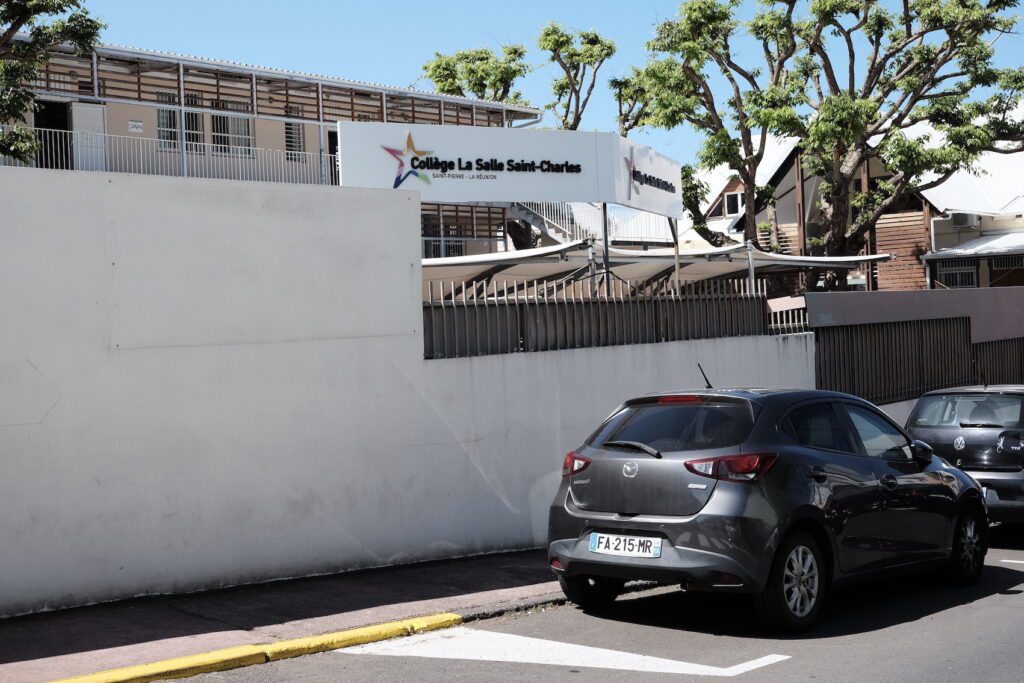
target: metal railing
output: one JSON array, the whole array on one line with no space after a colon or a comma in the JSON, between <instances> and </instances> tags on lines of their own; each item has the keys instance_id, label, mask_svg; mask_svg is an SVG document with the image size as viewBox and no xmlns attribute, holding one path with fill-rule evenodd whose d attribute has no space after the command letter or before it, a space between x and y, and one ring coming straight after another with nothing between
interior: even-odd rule
<instances>
[{"instance_id":1,"label":"metal railing","mask_svg":"<svg viewBox=\"0 0 1024 683\"><path fill-rule=\"evenodd\" d=\"M570 282L515 282L498 280L484 283L429 281L425 285L423 308L424 324L424 358L438 359L525 352L548 351L723 337L763 335L769 332L765 285L758 281L752 289L744 280L706 281L689 285L677 290L651 292L647 282L614 281L609 288L586 280Z\"/></svg>"},{"instance_id":2,"label":"metal railing","mask_svg":"<svg viewBox=\"0 0 1024 683\"><path fill-rule=\"evenodd\" d=\"M770 312L770 334L791 334L809 332L810 328L808 322L807 312L806 308L794 308Z\"/></svg>"},{"instance_id":3,"label":"metal railing","mask_svg":"<svg viewBox=\"0 0 1024 683\"><path fill-rule=\"evenodd\" d=\"M500 252L505 250L505 244L504 239L498 237L492 238L476 238L434 236L421 238L422 244L422 258L431 258L449 257Z\"/></svg>"},{"instance_id":4,"label":"metal railing","mask_svg":"<svg viewBox=\"0 0 1024 683\"><path fill-rule=\"evenodd\" d=\"M48 129L31 129L35 132L38 147L32 162L24 163L9 157L0 157L0 166L9 166L189 177L306 184L339 184L336 155L203 143L186 142L183 149L179 141Z\"/></svg>"},{"instance_id":5,"label":"metal railing","mask_svg":"<svg viewBox=\"0 0 1024 683\"><path fill-rule=\"evenodd\" d=\"M601 239L603 235L603 212L598 204L575 202L522 202L520 205L545 220L548 224L561 232L570 241L589 239ZM615 242L671 243L671 234L665 217L647 212L620 207L614 207L609 210L609 239Z\"/></svg>"}]
</instances>

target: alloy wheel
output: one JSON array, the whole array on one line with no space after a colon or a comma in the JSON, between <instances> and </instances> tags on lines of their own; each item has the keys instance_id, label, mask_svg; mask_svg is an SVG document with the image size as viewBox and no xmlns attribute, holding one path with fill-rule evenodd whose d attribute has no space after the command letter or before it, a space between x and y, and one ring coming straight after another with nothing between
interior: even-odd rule
<instances>
[{"instance_id":1,"label":"alloy wheel","mask_svg":"<svg viewBox=\"0 0 1024 683\"><path fill-rule=\"evenodd\" d=\"M981 560L981 539L976 520L969 516L964 518L961 530L960 558L963 571L969 575L975 572Z\"/></svg>"},{"instance_id":2,"label":"alloy wheel","mask_svg":"<svg viewBox=\"0 0 1024 683\"><path fill-rule=\"evenodd\" d=\"M789 609L794 616L802 618L808 615L813 609L818 596L819 584L819 574L816 560L812 551L807 546L799 545L792 549L787 559L783 575L784 596Z\"/></svg>"}]
</instances>

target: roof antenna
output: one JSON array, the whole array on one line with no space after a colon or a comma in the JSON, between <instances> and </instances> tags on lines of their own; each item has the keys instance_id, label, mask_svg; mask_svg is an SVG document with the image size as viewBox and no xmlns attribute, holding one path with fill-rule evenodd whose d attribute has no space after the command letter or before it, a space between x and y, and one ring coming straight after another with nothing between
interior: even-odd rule
<instances>
[{"instance_id":1,"label":"roof antenna","mask_svg":"<svg viewBox=\"0 0 1024 683\"><path fill-rule=\"evenodd\" d=\"M713 387L709 380L700 363L698 362L697 364L706 384L706 389L713 389Z\"/></svg>"}]
</instances>

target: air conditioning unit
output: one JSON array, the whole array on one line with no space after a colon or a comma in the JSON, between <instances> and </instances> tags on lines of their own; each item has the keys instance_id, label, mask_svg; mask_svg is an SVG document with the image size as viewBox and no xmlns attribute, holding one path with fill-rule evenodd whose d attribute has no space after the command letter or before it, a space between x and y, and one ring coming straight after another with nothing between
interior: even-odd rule
<instances>
[{"instance_id":1,"label":"air conditioning unit","mask_svg":"<svg viewBox=\"0 0 1024 683\"><path fill-rule=\"evenodd\" d=\"M980 223L980 216L976 214L966 213L952 213L952 221L954 226L959 229L977 229Z\"/></svg>"}]
</instances>

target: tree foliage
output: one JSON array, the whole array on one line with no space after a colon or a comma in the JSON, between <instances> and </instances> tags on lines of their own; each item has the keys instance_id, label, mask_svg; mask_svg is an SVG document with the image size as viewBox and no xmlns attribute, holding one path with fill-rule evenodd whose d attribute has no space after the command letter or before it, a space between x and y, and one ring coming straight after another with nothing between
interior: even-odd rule
<instances>
[{"instance_id":1,"label":"tree foliage","mask_svg":"<svg viewBox=\"0 0 1024 683\"><path fill-rule=\"evenodd\" d=\"M1024 128L1015 116L1024 86L1024 67L996 68L993 58L998 37L1015 29L1017 0L905 0L899 5L871 0L763 0L749 21L739 21L739 0L688 0L681 5L679 19L661 24L649 46L660 56L651 88L650 123L668 128L687 123L706 135L698 157L702 165L729 164L745 185L745 238L755 237L758 194L767 196L755 183L768 135L797 137L806 169L820 178L825 254L855 254L880 216L909 192L932 188L960 169L971 169L982 153L1020 151ZM853 193L863 166L875 158L892 174L863 192ZM736 57L741 41L762 55L752 65Z\"/></svg>"},{"instance_id":2,"label":"tree foliage","mask_svg":"<svg viewBox=\"0 0 1024 683\"><path fill-rule=\"evenodd\" d=\"M706 241L713 246L718 247L734 243L733 239L722 233L709 228L706 220L707 216L702 206L709 191L708 185L700 178L698 170L695 166L687 164L681 167L681 191L683 208L690 214L692 228Z\"/></svg>"},{"instance_id":3,"label":"tree foliage","mask_svg":"<svg viewBox=\"0 0 1024 683\"><path fill-rule=\"evenodd\" d=\"M482 48L458 51L450 55L435 53L434 58L423 66L423 74L433 82L436 92L441 94L473 98L529 106L519 91L514 89L517 80L530 72L531 67L526 61L526 47L522 45L505 45L500 56L488 48Z\"/></svg>"},{"instance_id":4,"label":"tree foliage","mask_svg":"<svg viewBox=\"0 0 1024 683\"><path fill-rule=\"evenodd\" d=\"M92 50L104 25L89 15L79 0L0 0L0 125L18 124L34 104L34 96L25 85L38 78L40 70L50 58L49 50L58 45L68 43L80 54L87 54ZM36 139L29 129L19 127L6 131L0 131L0 156L9 156L22 161L31 161L36 149ZM16 40L19 33L25 34Z\"/></svg>"},{"instance_id":5,"label":"tree foliage","mask_svg":"<svg viewBox=\"0 0 1024 683\"><path fill-rule=\"evenodd\" d=\"M823 240L826 254L856 253L880 216L906 194L939 185L960 169L971 169L982 153L1023 150L1024 128L1013 116L1024 86L1024 68L998 69L994 64L994 46L999 36L1013 30L1017 19L1006 12L1016 6L1017 0L906 0L898 11L875 1L815 0L807 17L791 27L804 49L797 72L809 82L808 108L798 118L797 130L808 169L822 178L822 211L827 230ZM872 159L878 159L892 176L854 197L852 187L862 167Z\"/></svg>"},{"instance_id":6,"label":"tree foliage","mask_svg":"<svg viewBox=\"0 0 1024 683\"><path fill-rule=\"evenodd\" d=\"M739 4L734 0L689 0L680 7L678 19L660 24L648 47L660 57L650 68L652 104L651 123L668 129L687 123L705 135L698 157L701 166L710 167L726 164L738 175L744 186L744 239L753 241L757 236L757 171L764 157L769 134L791 130L796 108L803 102L803 85L789 73L797 52L794 34L779 28L791 20L796 2L786 3L786 9L763 11L747 28L759 43L763 57L763 65L741 64L732 45L744 25L735 17ZM716 78L723 83L720 92Z\"/></svg>"},{"instance_id":7,"label":"tree foliage","mask_svg":"<svg viewBox=\"0 0 1024 683\"><path fill-rule=\"evenodd\" d=\"M556 101L546 106L553 112L563 129L577 130L581 123L583 114L595 88L599 69L617 51L614 42L604 38L594 31L584 31L574 34L555 23L551 23L543 29L538 41L539 48L549 53L550 61L556 63L563 73L552 81L552 89Z\"/></svg>"},{"instance_id":8,"label":"tree foliage","mask_svg":"<svg viewBox=\"0 0 1024 683\"><path fill-rule=\"evenodd\" d=\"M649 75L646 68L642 69L633 66L628 76L610 78L608 84L617 102L617 122L619 135L627 137L632 130L648 124L651 105L649 86Z\"/></svg>"}]
</instances>

